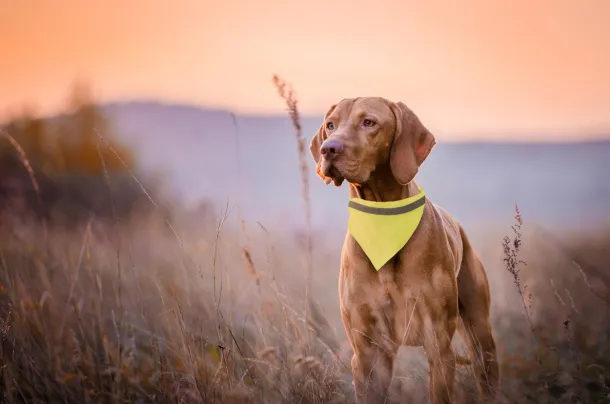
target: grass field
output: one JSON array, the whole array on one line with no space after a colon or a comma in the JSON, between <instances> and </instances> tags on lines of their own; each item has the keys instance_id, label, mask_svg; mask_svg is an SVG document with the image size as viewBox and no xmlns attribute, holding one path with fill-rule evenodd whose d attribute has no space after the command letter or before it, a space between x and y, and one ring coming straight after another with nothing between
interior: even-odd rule
<instances>
[{"instance_id":1,"label":"grass field","mask_svg":"<svg viewBox=\"0 0 610 404\"><path fill-rule=\"evenodd\" d=\"M0 217L0 400L7 403L88 403L107 402L340 403L353 401L350 367L351 353L339 318L337 288L340 241L329 244L323 234L292 234L265 228L265 224L241 221L239 207L210 205L196 213L176 210L167 217L158 208L108 220L91 215L89 220L63 225L5 211ZM499 352L502 390L497 402L518 403L605 403L610 401L610 229L552 236L515 212L515 221L504 228L482 229L472 241L486 265L492 291L492 322ZM423 402L427 393L427 369L421 349L405 348L400 354L390 394L398 402ZM309 201L304 140L299 131L297 107L290 104L290 93L284 93L296 128L302 167L303 201L307 215ZM476 402L470 367L458 368L455 402ZM125 194L116 192L110 196L114 204ZM457 349L463 348L455 336Z\"/></svg>"},{"instance_id":2,"label":"grass field","mask_svg":"<svg viewBox=\"0 0 610 404\"><path fill-rule=\"evenodd\" d=\"M4 402L111 402L128 400L146 402L350 402L353 398L348 362L350 355L338 317L336 299L337 257L323 255L323 246L314 244L316 275L312 293L310 332L306 328L303 286L306 276L303 264L296 258L305 256L297 244L265 232L262 227L246 229L252 241L247 240L242 227L210 221L202 224L197 232L185 231L179 240L167 227L163 217L135 217L127 223L103 225L93 220L75 229L48 228L47 238L38 224L3 227L0 241L1 378ZM510 402L607 402L610 393L609 310L604 273L594 273L608 262L610 233L578 236L554 255L538 236L524 234L520 257L529 263L518 272L523 304L508 270L503 278L491 272L494 301L493 325L499 348L504 399ZM427 384L423 359L416 349L407 349L392 387L392 395L423 399L421 384ZM458 370L459 388L455 396L466 403L474 390L467 367ZM494 253L502 266L501 238Z\"/></svg>"}]
</instances>

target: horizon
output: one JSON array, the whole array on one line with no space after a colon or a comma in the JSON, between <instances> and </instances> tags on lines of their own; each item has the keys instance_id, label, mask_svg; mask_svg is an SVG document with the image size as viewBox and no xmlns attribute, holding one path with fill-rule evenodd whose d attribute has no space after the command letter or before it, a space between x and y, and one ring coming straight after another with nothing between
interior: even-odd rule
<instances>
[{"instance_id":1,"label":"horizon","mask_svg":"<svg viewBox=\"0 0 610 404\"><path fill-rule=\"evenodd\" d=\"M448 138L446 133L437 136L438 143L451 144L473 143L480 144L525 144L529 145L564 144L585 144L610 142L610 126L606 128L597 128L565 129L561 131L565 136L554 137L549 136L557 133L546 132L544 137L532 138L527 129L515 129L494 132L492 137L487 137L481 133L449 133ZM165 108L176 108L191 109L204 113L233 114L238 118L247 119L290 119L286 112L248 113L238 113L231 110L185 102L170 102L163 99L144 99L110 100L98 104L100 108L127 107L137 105L155 106ZM63 116L67 111L58 111L54 114L33 113L33 117L41 119L51 119ZM323 119L323 114L315 114L311 113L307 115L300 114L301 120ZM10 121L10 117L3 117L0 113L0 126L4 125ZM581 133L581 137L571 137L570 135L577 131ZM304 133L306 139L309 133Z\"/></svg>"}]
</instances>

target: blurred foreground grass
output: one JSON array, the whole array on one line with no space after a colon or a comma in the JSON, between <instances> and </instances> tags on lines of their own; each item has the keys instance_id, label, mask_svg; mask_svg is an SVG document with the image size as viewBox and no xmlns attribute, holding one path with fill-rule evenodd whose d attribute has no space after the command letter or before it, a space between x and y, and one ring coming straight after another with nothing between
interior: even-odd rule
<instances>
[{"instance_id":1,"label":"blurred foreground grass","mask_svg":"<svg viewBox=\"0 0 610 404\"><path fill-rule=\"evenodd\" d=\"M318 285L313 288L312 321L306 332L303 287L305 276L298 243L289 243L284 235L275 236L261 227L250 229L252 241L245 237L244 229L227 221L223 228L211 215L189 216L176 220L181 240L169 232L162 217L146 214L115 224L92 219L75 228L50 227L46 240L38 224L4 216L0 233L0 350L1 362L0 381L3 402L269 402L353 402L349 364L350 354L338 316L336 295L337 257L323 254L324 244L315 244ZM610 391L610 307L604 299L609 295L607 285L610 232L581 235L561 246L562 252L551 252L559 245L539 235L525 235L520 258L528 261L519 274L532 324L528 322L512 284L494 275L494 266L487 262L492 288L496 295L493 318L502 369L503 402L608 402ZM392 396L422 400L427 379L425 365L405 377L398 368ZM461 402L474 401L468 367L459 369L456 398Z\"/></svg>"}]
</instances>

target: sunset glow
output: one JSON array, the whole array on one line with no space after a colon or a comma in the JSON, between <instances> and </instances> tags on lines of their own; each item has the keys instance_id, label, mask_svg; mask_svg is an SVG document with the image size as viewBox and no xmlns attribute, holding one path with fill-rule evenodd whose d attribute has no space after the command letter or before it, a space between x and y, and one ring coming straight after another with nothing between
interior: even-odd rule
<instances>
[{"instance_id":1,"label":"sunset glow","mask_svg":"<svg viewBox=\"0 0 610 404\"><path fill-rule=\"evenodd\" d=\"M375 2L302 0L216 1L108 0L100 3L77 0L8 0L0 4L0 59L3 65L0 80L0 115L20 107L25 102L36 104L42 113L54 113L65 101L70 84L77 78L91 81L101 101L152 99L231 109L243 113L281 113L284 107L270 80L276 72L293 84L299 96L301 113L322 115L329 105L346 96L380 95L409 104L431 129L447 137L498 136L511 131L523 134L539 131L539 137L584 137L594 132L610 134L610 2L606 0L561 0L493 2L480 0L423 2L379 0Z\"/></svg>"}]
</instances>

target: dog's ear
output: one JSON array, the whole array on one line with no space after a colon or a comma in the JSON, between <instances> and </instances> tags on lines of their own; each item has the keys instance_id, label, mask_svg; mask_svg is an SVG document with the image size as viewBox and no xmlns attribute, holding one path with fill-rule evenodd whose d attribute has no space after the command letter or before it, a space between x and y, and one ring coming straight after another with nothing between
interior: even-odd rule
<instances>
[{"instance_id":1,"label":"dog's ear","mask_svg":"<svg viewBox=\"0 0 610 404\"><path fill-rule=\"evenodd\" d=\"M393 175L398 183L405 185L414 178L423 162L427 157L436 143L434 137L423 125L415 114L402 102L390 103L390 107L395 115L396 121L395 133L390 156L390 167Z\"/></svg>"},{"instance_id":2,"label":"dog's ear","mask_svg":"<svg viewBox=\"0 0 610 404\"><path fill-rule=\"evenodd\" d=\"M337 105L337 104L332 105L326 113L323 121L320 127L312 139L310 143L310 152L316 164L316 172L318 175L325 183L327 186L332 180L332 179L323 175L321 171L321 166L320 161L321 157L321 153L320 151L322 143L327 139L326 126L326 120L329 115L333 112Z\"/></svg>"}]
</instances>

